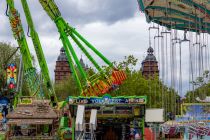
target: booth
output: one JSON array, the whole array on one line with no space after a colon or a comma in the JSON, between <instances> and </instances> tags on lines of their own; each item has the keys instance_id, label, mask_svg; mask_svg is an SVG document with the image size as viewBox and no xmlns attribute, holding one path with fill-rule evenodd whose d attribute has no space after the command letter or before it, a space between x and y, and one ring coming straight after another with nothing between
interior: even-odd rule
<instances>
[{"instance_id":1,"label":"booth","mask_svg":"<svg viewBox=\"0 0 210 140\"><path fill-rule=\"evenodd\" d=\"M95 131L94 132L97 140L119 140L117 139L126 140L139 139L143 139L144 133L145 111L145 107L147 100L146 96L130 96L112 97L107 94L102 97L74 97L70 96L68 99L70 113L74 121L77 116L77 112L78 114L77 108L81 105L85 107L84 112L84 121L80 121L85 123L90 122L91 110L97 110L97 126ZM73 130L78 127L76 123L72 123L76 126L72 126ZM78 120L82 120L81 117L80 119L76 119ZM83 124L79 125L83 126ZM83 111L78 111L81 112Z\"/></svg>"},{"instance_id":2,"label":"booth","mask_svg":"<svg viewBox=\"0 0 210 140\"><path fill-rule=\"evenodd\" d=\"M7 138L8 140L12 139L21 140L30 140L28 139L38 140L42 139L43 140L53 140L56 136L57 129L58 125L58 117L55 111L51 108L49 100L40 100L24 99L24 102L21 102L14 111L10 112L7 116L8 121L7 123L8 127Z\"/></svg>"}]
</instances>

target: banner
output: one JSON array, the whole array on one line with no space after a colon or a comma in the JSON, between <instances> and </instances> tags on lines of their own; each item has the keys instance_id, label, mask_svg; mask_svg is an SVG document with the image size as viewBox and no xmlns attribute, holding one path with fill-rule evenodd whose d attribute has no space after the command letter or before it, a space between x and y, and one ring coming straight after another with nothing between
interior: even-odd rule
<instances>
[{"instance_id":1,"label":"banner","mask_svg":"<svg viewBox=\"0 0 210 140\"><path fill-rule=\"evenodd\" d=\"M128 104L135 105L146 104L147 100L146 96L131 96L112 97L109 95L105 95L102 97L74 97L70 96L68 99L69 104L78 105L130 105Z\"/></svg>"}]
</instances>

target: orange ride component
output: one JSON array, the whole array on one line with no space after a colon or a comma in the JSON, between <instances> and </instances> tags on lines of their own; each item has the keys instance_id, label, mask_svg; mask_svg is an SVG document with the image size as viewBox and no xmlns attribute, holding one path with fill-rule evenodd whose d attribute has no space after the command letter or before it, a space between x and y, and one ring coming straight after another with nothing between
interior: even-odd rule
<instances>
[{"instance_id":1,"label":"orange ride component","mask_svg":"<svg viewBox=\"0 0 210 140\"><path fill-rule=\"evenodd\" d=\"M97 80L94 84L90 84L89 87L88 87L83 90L83 96L101 96L111 91L117 89L115 88L122 84L122 82L126 79L126 75L124 71L120 70L114 70L111 75L107 78L102 80L103 79Z\"/></svg>"},{"instance_id":2,"label":"orange ride component","mask_svg":"<svg viewBox=\"0 0 210 140\"><path fill-rule=\"evenodd\" d=\"M112 73L112 75L115 79L115 81L116 79L115 84L121 85L119 84L123 84L121 83L126 79L126 75L125 75L124 71L122 71L114 70Z\"/></svg>"}]
</instances>

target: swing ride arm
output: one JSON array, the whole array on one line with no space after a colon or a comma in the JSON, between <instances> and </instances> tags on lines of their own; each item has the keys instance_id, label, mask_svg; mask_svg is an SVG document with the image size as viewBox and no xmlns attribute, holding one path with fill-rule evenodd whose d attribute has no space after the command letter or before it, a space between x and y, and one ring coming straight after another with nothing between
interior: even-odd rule
<instances>
[{"instance_id":1,"label":"swing ride arm","mask_svg":"<svg viewBox=\"0 0 210 140\"><path fill-rule=\"evenodd\" d=\"M30 53L26 38L24 32L20 17L20 15L16 9L15 10L14 1L12 0L6 0L7 4L7 9L6 13L9 18L10 22L10 24L15 40L17 40L18 44L20 48L20 53L21 51L22 58L24 65L24 74L27 85L29 89L29 92L30 96L38 95L42 95L38 92L40 92L40 88L39 84L40 84L36 70L33 66L33 62L32 57Z\"/></svg>"},{"instance_id":2,"label":"swing ride arm","mask_svg":"<svg viewBox=\"0 0 210 140\"><path fill-rule=\"evenodd\" d=\"M81 35L72 27L65 21L61 15L61 14L57 6L54 1L55 0L39 0L42 6L47 13L50 17L56 24L57 26L60 25L59 28L60 29L64 28L62 29L71 36L74 35L80 39L92 50L105 62L110 66L114 67L113 66L113 64L102 54L92 45ZM89 57L91 57L90 55ZM96 65L96 62L95 63Z\"/></svg>"},{"instance_id":3,"label":"swing ride arm","mask_svg":"<svg viewBox=\"0 0 210 140\"><path fill-rule=\"evenodd\" d=\"M107 93L108 92L114 89L119 85L126 79L126 76L124 72L116 69L110 61L104 56L91 44L81 35L72 27L67 23L61 15L61 14L57 6L54 1L55 0L39 0L40 3L48 15L56 25L60 34L60 37L64 46L68 59L71 68L81 91L82 95L87 96L96 96ZM84 69L83 69L75 52L73 46L72 46L68 37L70 37L87 57L97 70L99 71L100 75L96 75L97 77L98 78L93 77L96 79L91 79L92 77L88 79L87 75ZM112 71L113 72L109 72L108 76L105 72L99 65L85 48L83 45L85 45L106 63ZM74 61L85 83L83 88L80 81L78 77L74 67ZM111 75L109 74L112 73Z\"/></svg>"},{"instance_id":4,"label":"swing ride arm","mask_svg":"<svg viewBox=\"0 0 210 140\"><path fill-rule=\"evenodd\" d=\"M49 92L48 96L51 97L53 96L55 100L56 104L57 102L57 98L52 84L51 81L49 74L49 72L45 57L43 51L41 43L37 32L36 32L32 17L30 12L28 4L26 0L21 0L22 6L23 7L26 18L30 31L30 36L32 39L32 40L34 47L38 60L41 70L42 76L44 80L44 84L45 84Z\"/></svg>"},{"instance_id":5,"label":"swing ride arm","mask_svg":"<svg viewBox=\"0 0 210 140\"><path fill-rule=\"evenodd\" d=\"M75 69L73 60L74 58L75 62L81 74L83 79L85 79L86 82L87 80L87 76L82 67L77 57L71 44L65 31L67 29L66 27L66 23L62 17L61 18L61 14L54 2L54 1L39 0L44 9L52 20L54 21L57 27L60 34L60 38L63 44L67 57L68 61L69 61L70 67L73 72L75 78L78 86L80 90L81 93L82 91L82 86L79 78L76 72L76 69ZM73 59L72 58L73 56Z\"/></svg>"}]
</instances>

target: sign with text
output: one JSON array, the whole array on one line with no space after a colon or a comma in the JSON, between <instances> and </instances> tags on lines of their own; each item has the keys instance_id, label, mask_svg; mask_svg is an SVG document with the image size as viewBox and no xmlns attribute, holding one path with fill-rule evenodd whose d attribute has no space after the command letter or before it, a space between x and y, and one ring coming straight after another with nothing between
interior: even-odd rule
<instances>
[{"instance_id":1,"label":"sign with text","mask_svg":"<svg viewBox=\"0 0 210 140\"><path fill-rule=\"evenodd\" d=\"M124 105L129 104L127 105L131 104L133 105L146 104L147 100L146 96L127 96L127 97L125 96L121 97L123 96L117 97L112 97L109 95L105 95L102 97L73 97L71 96L68 98L69 104L76 105Z\"/></svg>"}]
</instances>

